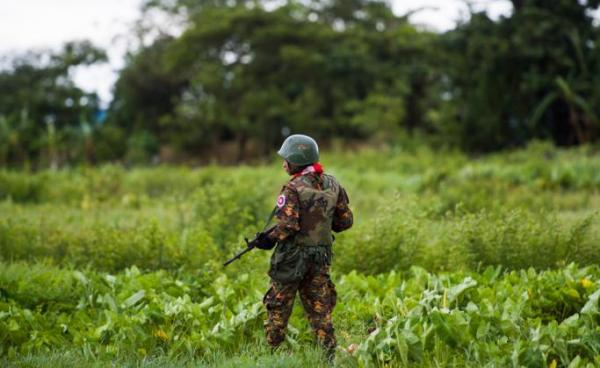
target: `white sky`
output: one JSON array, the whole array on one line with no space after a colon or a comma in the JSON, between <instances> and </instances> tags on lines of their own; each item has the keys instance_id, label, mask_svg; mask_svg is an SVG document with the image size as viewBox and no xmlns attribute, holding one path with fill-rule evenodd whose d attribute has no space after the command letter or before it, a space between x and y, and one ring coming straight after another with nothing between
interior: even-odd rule
<instances>
[{"instance_id":1,"label":"white sky","mask_svg":"<svg viewBox=\"0 0 600 368\"><path fill-rule=\"evenodd\" d=\"M106 49L109 56L109 64L79 69L75 75L76 83L88 91L97 91L105 104L110 100L112 86L116 79L116 73L123 65L123 57L128 47L131 26L140 14L139 7L142 0L0 0L0 56L13 52L20 52L33 48L47 48L58 49L63 43L71 40L88 39L98 46ZM404 14L409 11L422 8L426 9L410 16L411 21L434 30L443 31L452 28L458 20L467 18L468 9L463 0L391 0L395 13ZM512 7L509 0L472 0L478 10L486 9L492 18L511 13Z\"/></svg>"}]
</instances>

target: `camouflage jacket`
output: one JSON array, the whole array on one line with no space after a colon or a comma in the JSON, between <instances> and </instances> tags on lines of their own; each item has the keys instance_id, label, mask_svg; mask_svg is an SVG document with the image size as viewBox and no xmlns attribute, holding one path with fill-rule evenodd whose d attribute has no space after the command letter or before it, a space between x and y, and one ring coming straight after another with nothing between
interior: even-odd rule
<instances>
[{"instance_id":1,"label":"camouflage jacket","mask_svg":"<svg viewBox=\"0 0 600 368\"><path fill-rule=\"evenodd\" d=\"M270 234L270 238L281 243L288 240L294 239L296 244L302 246L331 245L333 240L331 231L340 232L350 228L353 223L353 214L349 207L349 200L346 192L333 176L325 174L309 173L291 179L282 189L277 201L277 208L276 215L278 222L274 229Z\"/></svg>"}]
</instances>

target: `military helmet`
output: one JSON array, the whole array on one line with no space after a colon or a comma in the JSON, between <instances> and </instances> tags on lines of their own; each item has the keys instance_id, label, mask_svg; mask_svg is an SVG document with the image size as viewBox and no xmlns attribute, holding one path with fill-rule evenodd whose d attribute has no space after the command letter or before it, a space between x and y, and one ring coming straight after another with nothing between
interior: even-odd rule
<instances>
[{"instance_id":1,"label":"military helmet","mask_svg":"<svg viewBox=\"0 0 600 368\"><path fill-rule=\"evenodd\" d=\"M318 162L319 160L319 153L318 146L315 140L307 135L295 134L286 138L278 152L280 156L290 163L297 166L303 166Z\"/></svg>"}]
</instances>

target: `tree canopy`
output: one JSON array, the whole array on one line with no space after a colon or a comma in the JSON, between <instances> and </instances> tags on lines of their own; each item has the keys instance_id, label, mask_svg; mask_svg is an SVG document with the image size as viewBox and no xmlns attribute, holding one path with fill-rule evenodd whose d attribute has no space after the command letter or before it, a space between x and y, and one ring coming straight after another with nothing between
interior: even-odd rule
<instances>
[{"instance_id":1,"label":"tree canopy","mask_svg":"<svg viewBox=\"0 0 600 368\"><path fill-rule=\"evenodd\" d=\"M461 147L471 150L486 151L522 144L532 139L549 139L560 145L570 145L590 142L598 138L598 115L600 107L598 77L600 70L598 43L600 35L589 12L598 7L599 1L578 2L567 0L537 1L514 0L514 14L497 22L491 20L484 14L475 14L469 22L442 36L447 52L449 85L446 91L455 114L455 124L448 120L448 126L458 138Z\"/></svg>"},{"instance_id":2,"label":"tree canopy","mask_svg":"<svg viewBox=\"0 0 600 368\"><path fill-rule=\"evenodd\" d=\"M237 142L239 159L246 156L248 142L258 143L254 153L267 153L288 133L301 131L319 138L335 137L365 139L375 136L382 138L405 127L410 130L425 124L426 85L431 83L435 71L427 65L432 61L434 34L418 30L404 18L395 16L385 4L380 2L357 2L305 5L290 3L271 11L253 3L236 3L232 5L205 2L192 8L183 1L169 7L153 2L147 6L157 6L177 13L180 5L189 10L188 24L182 35L175 38L162 38L135 56L119 78L112 110L115 116L124 109L132 114L126 119L115 119L115 123L124 127L134 122L141 122L146 127L155 127L152 131L158 141L183 151L199 153L224 141ZM160 98L160 102L148 104L143 97L147 91L158 91L152 95ZM145 83L131 90L131 77L137 74Z\"/></svg>"},{"instance_id":3,"label":"tree canopy","mask_svg":"<svg viewBox=\"0 0 600 368\"><path fill-rule=\"evenodd\" d=\"M276 3L239 0L146 0L143 6L147 14L157 12L180 23L182 33L158 32L153 41L129 53L125 68L119 72L106 122L86 130L98 108L97 97L79 90L70 80L70 67L104 60L104 53L89 44L68 44L61 53L14 59L12 67L0 73L1 91L20 91L16 93L0 93L0 139L6 140L0 158L3 163L34 160L50 149L49 136L83 148L63 150L75 159L147 162L154 157L202 157L206 160L221 158L221 149L227 146L229 160L237 161L270 153L289 133L303 132L325 143L334 139L379 142L405 142L416 136L438 146L455 146L471 152L483 152L523 145L533 139L553 140L557 145L574 145L598 141L599 135L600 92L599 27L592 14L600 5L600 0L513 0L513 14L492 21L485 13L476 13L452 30L439 35L411 24L406 15L395 15L388 3L376 0L338 0ZM90 137L86 148L80 143Z\"/></svg>"},{"instance_id":4,"label":"tree canopy","mask_svg":"<svg viewBox=\"0 0 600 368\"><path fill-rule=\"evenodd\" d=\"M86 148L98 108L98 98L96 94L85 92L74 84L72 74L74 67L94 64L106 60L105 52L88 42L68 43L58 52L32 52L14 57L8 61L9 67L0 71L0 166L15 162L27 163L31 159L39 159L57 161L61 155L64 160L78 159L91 153ZM69 149L59 150L58 147L68 147Z\"/></svg>"}]
</instances>

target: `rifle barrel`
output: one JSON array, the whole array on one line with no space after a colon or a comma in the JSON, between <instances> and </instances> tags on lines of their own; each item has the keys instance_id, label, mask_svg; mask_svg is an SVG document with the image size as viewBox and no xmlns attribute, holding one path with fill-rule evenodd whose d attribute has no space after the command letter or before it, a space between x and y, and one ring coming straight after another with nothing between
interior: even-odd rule
<instances>
[{"instance_id":1,"label":"rifle barrel","mask_svg":"<svg viewBox=\"0 0 600 368\"><path fill-rule=\"evenodd\" d=\"M225 267L236 260L240 258L242 258L240 257L254 248L247 247L249 248L247 248L240 252L230 259L223 264L224 268Z\"/></svg>"}]
</instances>

